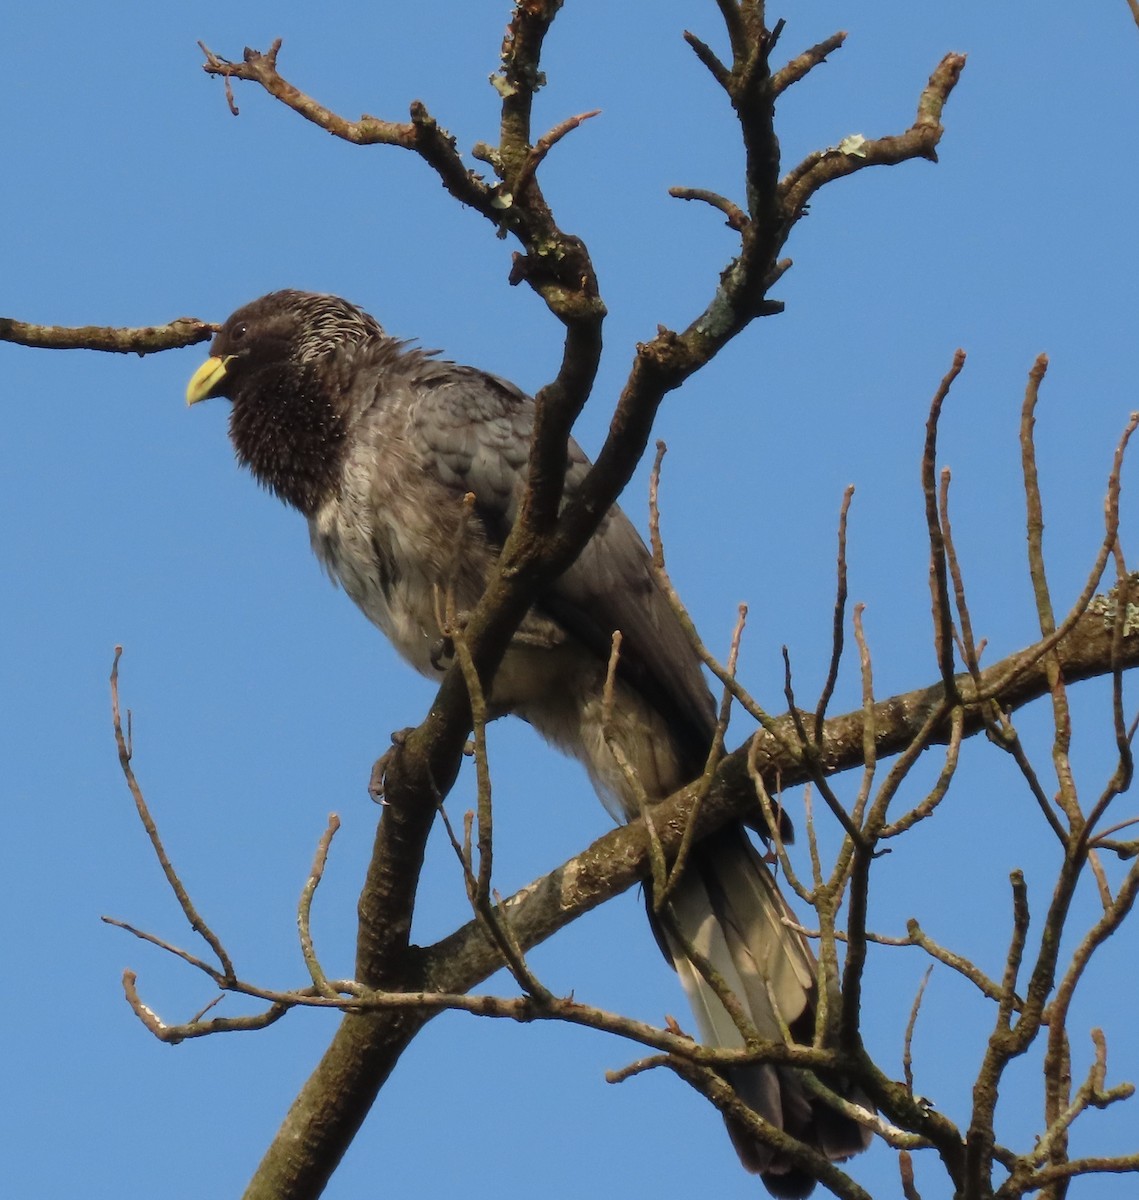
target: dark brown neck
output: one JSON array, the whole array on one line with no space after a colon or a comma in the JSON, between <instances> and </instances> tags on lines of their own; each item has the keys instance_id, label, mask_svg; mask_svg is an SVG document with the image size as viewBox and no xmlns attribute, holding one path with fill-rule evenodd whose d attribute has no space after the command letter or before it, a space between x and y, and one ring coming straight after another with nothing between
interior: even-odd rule
<instances>
[{"instance_id":1,"label":"dark brown neck","mask_svg":"<svg viewBox=\"0 0 1139 1200\"><path fill-rule=\"evenodd\" d=\"M240 462L250 469L259 482L308 517L338 490L345 449L346 429L342 415L336 410L312 370L273 368L260 372L234 394L230 420L230 435Z\"/></svg>"}]
</instances>

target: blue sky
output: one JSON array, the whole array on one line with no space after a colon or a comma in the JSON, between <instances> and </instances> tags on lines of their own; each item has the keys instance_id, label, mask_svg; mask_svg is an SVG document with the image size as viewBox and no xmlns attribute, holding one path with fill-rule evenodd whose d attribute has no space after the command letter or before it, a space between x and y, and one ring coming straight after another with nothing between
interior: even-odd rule
<instances>
[{"instance_id":1,"label":"blue sky","mask_svg":"<svg viewBox=\"0 0 1139 1200\"><path fill-rule=\"evenodd\" d=\"M140 1027L120 995L122 968L136 968L145 1001L175 1022L213 998L205 979L98 921L106 913L191 944L139 827L115 761L106 688L114 645L124 644L123 697L134 713L136 768L181 874L246 977L281 987L303 982L294 906L328 811L343 820L314 918L318 947L331 974L350 973L355 903L377 814L364 792L369 766L393 730L420 720L432 693L319 573L302 522L238 472L226 439L224 402L187 412L181 397L202 347L140 359L0 346L7 404L0 457L3 758L10 1004L2 1055L19 1101L8 1109L3 1172L14 1194L236 1196L332 1031L331 1017L300 1012L267 1031L165 1048ZM782 708L780 645L791 648L800 696L813 696L826 670L836 512L846 483L858 486L850 521L851 598L863 601L881 695L934 680L918 465L927 401L959 345L971 355L943 420L942 460L953 467L955 530L972 591L974 624L998 656L1033 640L1015 434L1025 374L1038 351L1052 356L1037 426L1051 574L1059 607L1077 594L1102 529L1102 496L1113 447L1136 401L1133 353L1139 294L1134 116L1139 95L1139 36L1124 0L1081 9L1057 3L817 3L785 6L787 55L845 27L848 46L783 99L778 116L786 165L847 135L901 131L934 64L950 49L970 56L947 112L939 162L864 173L820 194L788 246L796 265L775 291L787 312L752 327L662 409L664 521L672 575L711 645L726 647L738 601L752 606L741 674L770 709ZM508 3L84 5L45 0L6 22L3 311L21 320L144 325L188 314L219 321L241 302L281 285L335 291L367 307L391 330L537 389L556 369L560 331L532 293L506 285L511 245L450 198L410 154L337 142L245 85L237 120L201 69L197 38L229 58L283 36L282 72L338 112L402 119L418 97L466 150L496 134L495 66ZM406 1055L326 1195L390 1193L647 1197L698 1189L724 1197L754 1196L714 1113L672 1077L651 1074L611 1088L602 1073L637 1056L636 1049L585 1031L445 1016L433 1022ZM684 27L723 45L712 0L624 4L569 2L548 43L537 125L603 109L552 152L540 175L562 224L591 245L610 313L603 370L578 436L596 449L636 341L691 319L708 298L736 237L708 210L667 198L674 183L740 193L738 148L728 106L680 38ZM972 745L946 807L880 868L871 924L899 934L907 917L997 972L1008 935L1008 871L1025 868L1036 914L1044 908L1056 857L1029 796L995 751ZM583 777L522 727L493 730L498 888L507 893L562 861L608 826ZM630 893L533 953L547 986L651 1021L688 1013ZM960 1120L990 1011L945 970L932 979L915 1042L917 1087ZM1092 1024L1108 1032L1112 1081L1139 1076L1134 930L1125 929L1088 975L1072 1020L1074 1073L1083 1076ZM864 1015L870 1048L900 1075L901 1029L926 962L916 949L873 954ZM467 918L459 868L438 836L431 845L414 936L431 941ZM1075 759L1085 794L1095 795L1111 768L1105 687L1079 689ZM1041 1104L1034 1058L1011 1072L1001 1136L1027 1146ZM1073 1143L1078 1152L1134 1151L1135 1108L1087 1116ZM877 1148L852 1170L877 1195L898 1194L892 1156ZM1133 1184L1102 1178L1071 1195L1131 1196ZM1048 723L1022 722L1045 772ZM644 472L623 503L644 524ZM1124 516L1134 540L1134 468L1125 477ZM856 704L857 678L847 671L834 710ZM448 805L459 816L474 792L466 775Z\"/></svg>"}]
</instances>

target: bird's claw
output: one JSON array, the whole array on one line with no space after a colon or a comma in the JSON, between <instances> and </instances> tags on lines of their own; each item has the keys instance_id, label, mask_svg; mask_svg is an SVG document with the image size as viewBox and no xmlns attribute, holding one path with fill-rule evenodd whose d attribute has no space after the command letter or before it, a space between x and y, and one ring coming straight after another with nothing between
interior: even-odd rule
<instances>
[{"instance_id":1,"label":"bird's claw","mask_svg":"<svg viewBox=\"0 0 1139 1200\"><path fill-rule=\"evenodd\" d=\"M449 636L443 636L433 645L430 651L430 661L433 668L442 671L449 666L454 657L455 647L453 638Z\"/></svg>"},{"instance_id":2,"label":"bird's claw","mask_svg":"<svg viewBox=\"0 0 1139 1200\"><path fill-rule=\"evenodd\" d=\"M404 744L413 727L407 727L392 733L391 738L392 746L378 758L372 768L367 791L375 803L387 805L385 794L387 769Z\"/></svg>"}]
</instances>

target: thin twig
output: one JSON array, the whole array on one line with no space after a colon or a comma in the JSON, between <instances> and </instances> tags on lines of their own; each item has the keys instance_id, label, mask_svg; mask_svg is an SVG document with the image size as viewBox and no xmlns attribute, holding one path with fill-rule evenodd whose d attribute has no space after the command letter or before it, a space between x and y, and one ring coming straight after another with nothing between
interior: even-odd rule
<instances>
[{"instance_id":1,"label":"thin twig","mask_svg":"<svg viewBox=\"0 0 1139 1200\"><path fill-rule=\"evenodd\" d=\"M942 380L932 400L926 426L926 435L921 470L927 528L930 547L929 583L931 595L935 648L937 660L947 695L956 698L956 685L953 651L953 621L949 598L945 541L939 520L936 466L938 424L943 405L954 382L963 369L966 359L965 351L957 349L951 368Z\"/></svg>"},{"instance_id":2,"label":"thin twig","mask_svg":"<svg viewBox=\"0 0 1139 1200\"><path fill-rule=\"evenodd\" d=\"M753 739L749 745L748 771L766 828L788 886L807 904L813 906L816 901L816 894L803 885L787 852L783 834L785 819L782 804L773 798L756 761L757 742Z\"/></svg>"},{"instance_id":3,"label":"thin twig","mask_svg":"<svg viewBox=\"0 0 1139 1200\"><path fill-rule=\"evenodd\" d=\"M601 109L594 109L568 118L560 123L540 138L534 145L513 182L513 191L515 195L521 195L530 183L537 168L555 144L586 121L600 114Z\"/></svg>"},{"instance_id":4,"label":"thin twig","mask_svg":"<svg viewBox=\"0 0 1139 1200\"><path fill-rule=\"evenodd\" d=\"M226 987L228 982L224 973L206 961L155 935L140 929L131 924L109 916L103 915L100 919L106 924L120 929L180 959L206 974L220 987Z\"/></svg>"},{"instance_id":5,"label":"thin twig","mask_svg":"<svg viewBox=\"0 0 1139 1200\"><path fill-rule=\"evenodd\" d=\"M855 490L853 485L848 485L844 492L840 510L838 527L837 572L836 593L832 626L832 647L828 673L815 712L815 736L818 737L837 681L843 650L843 636L847 595L847 562L846 558L847 524L850 504Z\"/></svg>"},{"instance_id":6,"label":"thin twig","mask_svg":"<svg viewBox=\"0 0 1139 1200\"><path fill-rule=\"evenodd\" d=\"M977 692L978 701L998 697L1026 671L1050 654L1078 624L1091 605L1119 536L1119 506L1117 496L1122 457L1134 427L1133 419L1128 425L1115 449L1115 455L1108 482L1108 498L1104 535L1081 591L1071 610L1056 629L1015 660L1015 665L1004 672L989 672L990 682ZM1043 514L1036 473L1036 450L1032 443L1032 409L1035 409L1036 397L1048 360L1042 354L1032 369L1021 416L1021 458L1027 456L1025 489L1029 510L1028 523L1039 522L1039 528L1033 536L1039 539L1043 532ZM1047 581L1043 581L1045 603L1049 614L1051 610ZM1110 503L1114 489L1117 503ZM1032 567L1032 552L1030 544L1030 571ZM1044 572L1042 559L1038 570ZM1037 609L1042 601L1037 595ZM1038 586L1033 576L1033 589Z\"/></svg>"},{"instance_id":7,"label":"thin twig","mask_svg":"<svg viewBox=\"0 0 1139 1200\"><path fill-rule=\"evenodd\" d=\"M1116 768L1101 795L1090 811L1083 837L1086 842L1095 826L1099 823L1113 799L1129 788L1132 780L1134 767L1131 743L1134 736L1135 724L1128 730L1124 713L1122 657L1124 634L1127 624L1125 613L1119 613L1113 627L1112 650L1112 713L1118 760ZM1116 590L1121 592L1126 584L1128 573L1118 534L1122 466L1127 445L1139 422L1139 411L1132 414L1115 452L1105 503L1105 524L1107 533L1112 539L1112 549L1116 567Z\"/></svg>"},{"instance_id":8,"label":"thin twig","mask_svg":"<svg viewBox=\"0 0 1139 1200\"><path fill-rule=\"evenodd\" d=\"M799 752L778 721L769 714L708 650L678 594L667 571L660 525L659 493L662 463L667 450L665 442L658 439L649 485L649 530L653 572L695 653L724 687L730 690L734 700L782 746L791 754L798 757Z\"/></svg>"},{"instance_id":9,"label":"thin twig","mask_svg":"<svg viewBox=\"0 0 1139 1200\"><path fill-rule=\"evenodd\" d=\"M1097 834L1094 844L1102 844L1103 840L1122 830L1139 824L1139 817L1133 817L1113 825ZM1134 730L1134 724L1130 729Z\"/></svg>"},{"instance_id":10,"label":"thin twig","mask_svg":"<svg viewBox=\"0 0 1139 1200\"><path fill-rule=\"evenodd\" d=\"M1066 845L1068 835L1057 815L1051 799L1045 792L1016 730L1007 714L1002 712L993 741L1013 758L1039 808L1061 845Z\"/></svg>"},{"instance_id":11,"label":"thin twig","mask_svg":"<svg viewBox=\"0 0 1139 1200\"><path fill-rule=\"evenodd\" d=\"M614 759L636 801L639 815L644 821L649 836L651 849L653 905L658 908L667 889L668 871L667 864L652 814L652 805L642 782L619 739L615 721L617 679L623 634L618 630L612 633L610 653L602 697L602 731L606 746Z\"/></svg>"},{"instance_id":12,"label":"thin twig","mask_svg":"<svg viewBox=\"0 0 1139 1200\"><path fill-rule=\"evenodd\" d=\"M974 638L971 618L967 604L962 572L953 540L948 501L951 473L949 467L943 467L941 473L938 506L939 520L950 577L952 581L960 631L962 657L975 683L980 673L980 665L978 649Z\"/></svg>"},{"instance_id":13,"label":"thin twig","mask_svg":"<svg viewBox=\"0 0 1139 1200\"><path fill-rule=\"evenodd\" d=\"M851 814L852 820L861 827L877 767L876 726L872 660L864 627L865 604L855 604L853 615L853 627L859 657L863 719L862 745L863 757L863 769L858 793Z\"/></svg>"},{"instance_id":14,"label":"thin twig","mask_svg":"<svg viewBox=\"0 0 1139 1200\"><path fill-rule=\"evenodd\" d=\"M666 908L658 912L658 918L670 942L674 942L710 988L733 1022L745 1046L750 1049L766 1045L767 1041L758 1032L742 1000L706 955L701 952L679 927L670 909ZM782 1042L790 1045L794 1040L785 1024L781 1022ZM780 1019L779 1009L773 1009L776 1020Z\"/></svg>"},{"instance_id":15,"label":"thin twig","mask_svg":"<svg viewBox=\"0 0 1139 1200\"><path fill-rule=\"evenodd\" d=\"M137 977L134 972L125 971L122 980L125 996L133 1012L149 1031L160 1040L169 1044L176 1044L193 1036L200 1036L205 1033L237 1032L259 1030L273 1024L287 1013L293 1005L286 1003L274 1003L265 1011L259 1014L233 1018L214 1018L206 1022L198 1021L192 1026L171 1026L162 1021L153 1010L143 1003L137 989Z\"/></svg>"},{"instance_id":16,"label":"thin twig","mask_svg":"<svg viewBox=\"0 0 1139 1200\"><path fill-rule=\"evenodd\" d=\"M478 831L477 844L479 859L476 886L476 897L480 903L487 903L490 894L493 865L493 816L492 787L486 738L487 703L469 647L463 634L458 632L454 637L456 659L461 667L470 697L477 784Z\"/></svg>"},{"instance_id":17,"label":"thin twig","mask_svg":"<svg viewBox=\"0 0 1139 1200\"><path fill-rule=\"evenodd\" d=\"M931 977L933 969L932 963L926 970L923 976L912 1005L904 1036L904 1044L902 1061L905 1087L910 1097L914 1099L912 1045L914 1032L924 993Z\"/></svg>"},{"instance_id":18,"label":"thin twig","mask_svg":"<svg viewBox=\"0 0 1139 1200\"><path fill-rule=\"evenodd\" d=\"M725 215L727 227L740 232L749 224L749 217L739 206L725 197L708 189L689 187L674 186L668 189L668 194L673 197L688 201L698 201L708 204Z\"/></svg>"},{"instance_id":19,"label":"thin twig","mask_svg":"<svg viewBox=\"0 0 1139 1200\"><path fill-rule=\"evenodd\" d=\"M1052 1155L1057 1142L1066 1140L1067 1133L1075 1119L1090 1107L1103 1109L1119 1101L1131 1098L1135 1092L1135 1087L1128 1082L1110 1089L1106 1087L1107 1047L1103 1031L1097 1028L1090 1031L1095 1051L1093 1061L1084 1080L1069 1105L1055 1120L1038 1140L1031 1156L1034 1163L1043 1165Z\"/></svg>"},{"instance_id":20,"label":"thin twig","mask_svg":"<svg viewBox=\"0 0 1139 1200\"><path fill-rule=\"evenodd\" d=\"M784 666L784 694L788 704L788 712L800 744L804 760L811 769L811 777L823 799L850 839L856 844L863 844L863 833L856 825L838 797L830 786L824 773L819 753L821 730L816 729L814 737L810 736L803 721L803 714L796 704L790 658L788 647L784 644L782 651Z\"/></svg>"},{"instance_id":21,"label":"thin twig","mask_svg":"<svg viewBox=\"0 0 1139 1200\"><path fill-rule=\"evenodd\" d=\"M441 800L437 808L450 843L462 869L466 893L477 923L501 956L503 963L526 995L536 1003L546 1005L552 998L552 993L539 981L527 962L523 950L509 925L509 916L497 892L483 894L479 878L472 868L471 829L473 814L468 811L464 816L464 838L460 844Z\"/></svg>"},{"instance_id":22,"label":"thin twig","mask_svg":"<svg viewBox=\"0 0 1139 1200\"><path fill-rule=\"evenodd\" d=\"M302 890L298 908L298 927L302 953L314 986L322 995L335 996L336 992L329 983L316 955L311 932L311 907L315 892L323 876L331 841L340 827L339 817L334 813L329 816L328 824L319 841L310 872Z\"/></svg>"},{"instance_id":23,"label":"thin twig","mask_svg":"<svg viewBox=\"0 0 1139 1200\"><path fill-rule=\"evenodd\" d=\"M696 783L696 791L691 811L679 849L661 896L654 895L654 906L659 908L678 884L683 875L693 843L698 815L713 781L715 768L723 754L724 739L730 718L733 695L731 688L725 685L722 692L712 743L700 778ZM736 675L739 651L748 611L747 605L739 604L736 626L733 631L726 668L727 675L733 680Z\"/></svg>"},{"instance_id":24,"label":"thin twig","mask_svg":"<svg viewBox=\"0 0 1139 1200\"><path fill-rule=\"evenodd\" d=\"M1043 550L1044 520L1034 441L1035 412L1039 398L1040 388L1048 368L1048 356L1040 354L1030 371L1021 412L1020 440L1025 498L1029 572L1035 598L1040 630L1045 639L1056 632L1055 615L1046 573ZM1048 654L1044 659L1050 682L1054 726L1053 761L1059 784L1058 802L1072 826L1083 824L1068 755L1071 735L1070 712L1063 680L1054 655Z\"/></svg>"},{"instance_id":25,"label":"thin twig","mask_svg":"<svg viewBox=\"0 0 1139 1200\"><path fill-rule=\"evenodd\" d=\"M124 733L120 713L118 678L119 662L123 652L121 646L116 646L110 680L112 716L120 767L135 803L138 814L163 872L181 907L191 928L205 940L218 958L225 981L232 981L236 977L232 961L219 939L200 916L166 852L158 831L132 767L132 750Z\"/></svg>"},{"instance_id":26,"label":"thin twig","mask_svg":"<svg viewBox=\"0 0 1139 1200\"><path fill-rule=\"evenodd\" d=\"M820 1182L842 1200L871 1200L870 1194L857 1184L843 1171L818 1150L798 1140L764 1119L746 1105L719 1073L673 1054L664 1065L678 1074L709 1099L736 1126L742 1126L749 1135L778 1151L780 1155Z\"/></svg>"},{"instance_id":27,"label":"thin twig","mask_svg":"<svg viewBox=\"0 0 1139 1200\"><path fill-rule=\"evenodd\" d=\"M959 706L951 712L951 733L941 771L934 785L920 803L897 819L881 828L878 836L884 840L894 838L931 816L945 797L956 770L964 727L964 708Z\"/></svg>"}]
</instances>

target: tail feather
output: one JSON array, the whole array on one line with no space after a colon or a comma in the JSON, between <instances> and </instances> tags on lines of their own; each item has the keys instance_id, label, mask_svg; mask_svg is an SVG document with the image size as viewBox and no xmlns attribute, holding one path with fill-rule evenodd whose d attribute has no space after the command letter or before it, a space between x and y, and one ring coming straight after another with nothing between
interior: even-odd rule
<instances>
[{"instance_id":1,"label":"tail feather","mask_svg":"<svg viewBox=\"0 0 1139 1200\"><path fill-rule=\"evenodd\" d=\"M741 827L728 829L698 846L669 904L669 921L661 922L659 938L676 968L691 1005L703 1042L726 1048L743 1047L744 1039L729 1013L684 948L685 942L710 964L741 1003L760 1036L781 1041L787 1029L796 1040L809 1041L813 1033L818 969L804 936L784 922L792 915L773 877ZM724 1075L749 1107L769 1122L839 1162L867 1148L870 1132L808 1093L794 1068L767 1063L725 1069ZM760 1175L771 1194L786 1200L799 1200L812 1192L816 1180L758 1141L738 1123L728 1120L728 1131L745 1168ZM865 1097L847 1092L854 1101L866 1105Z\"/></svg>"}]
</instances>

